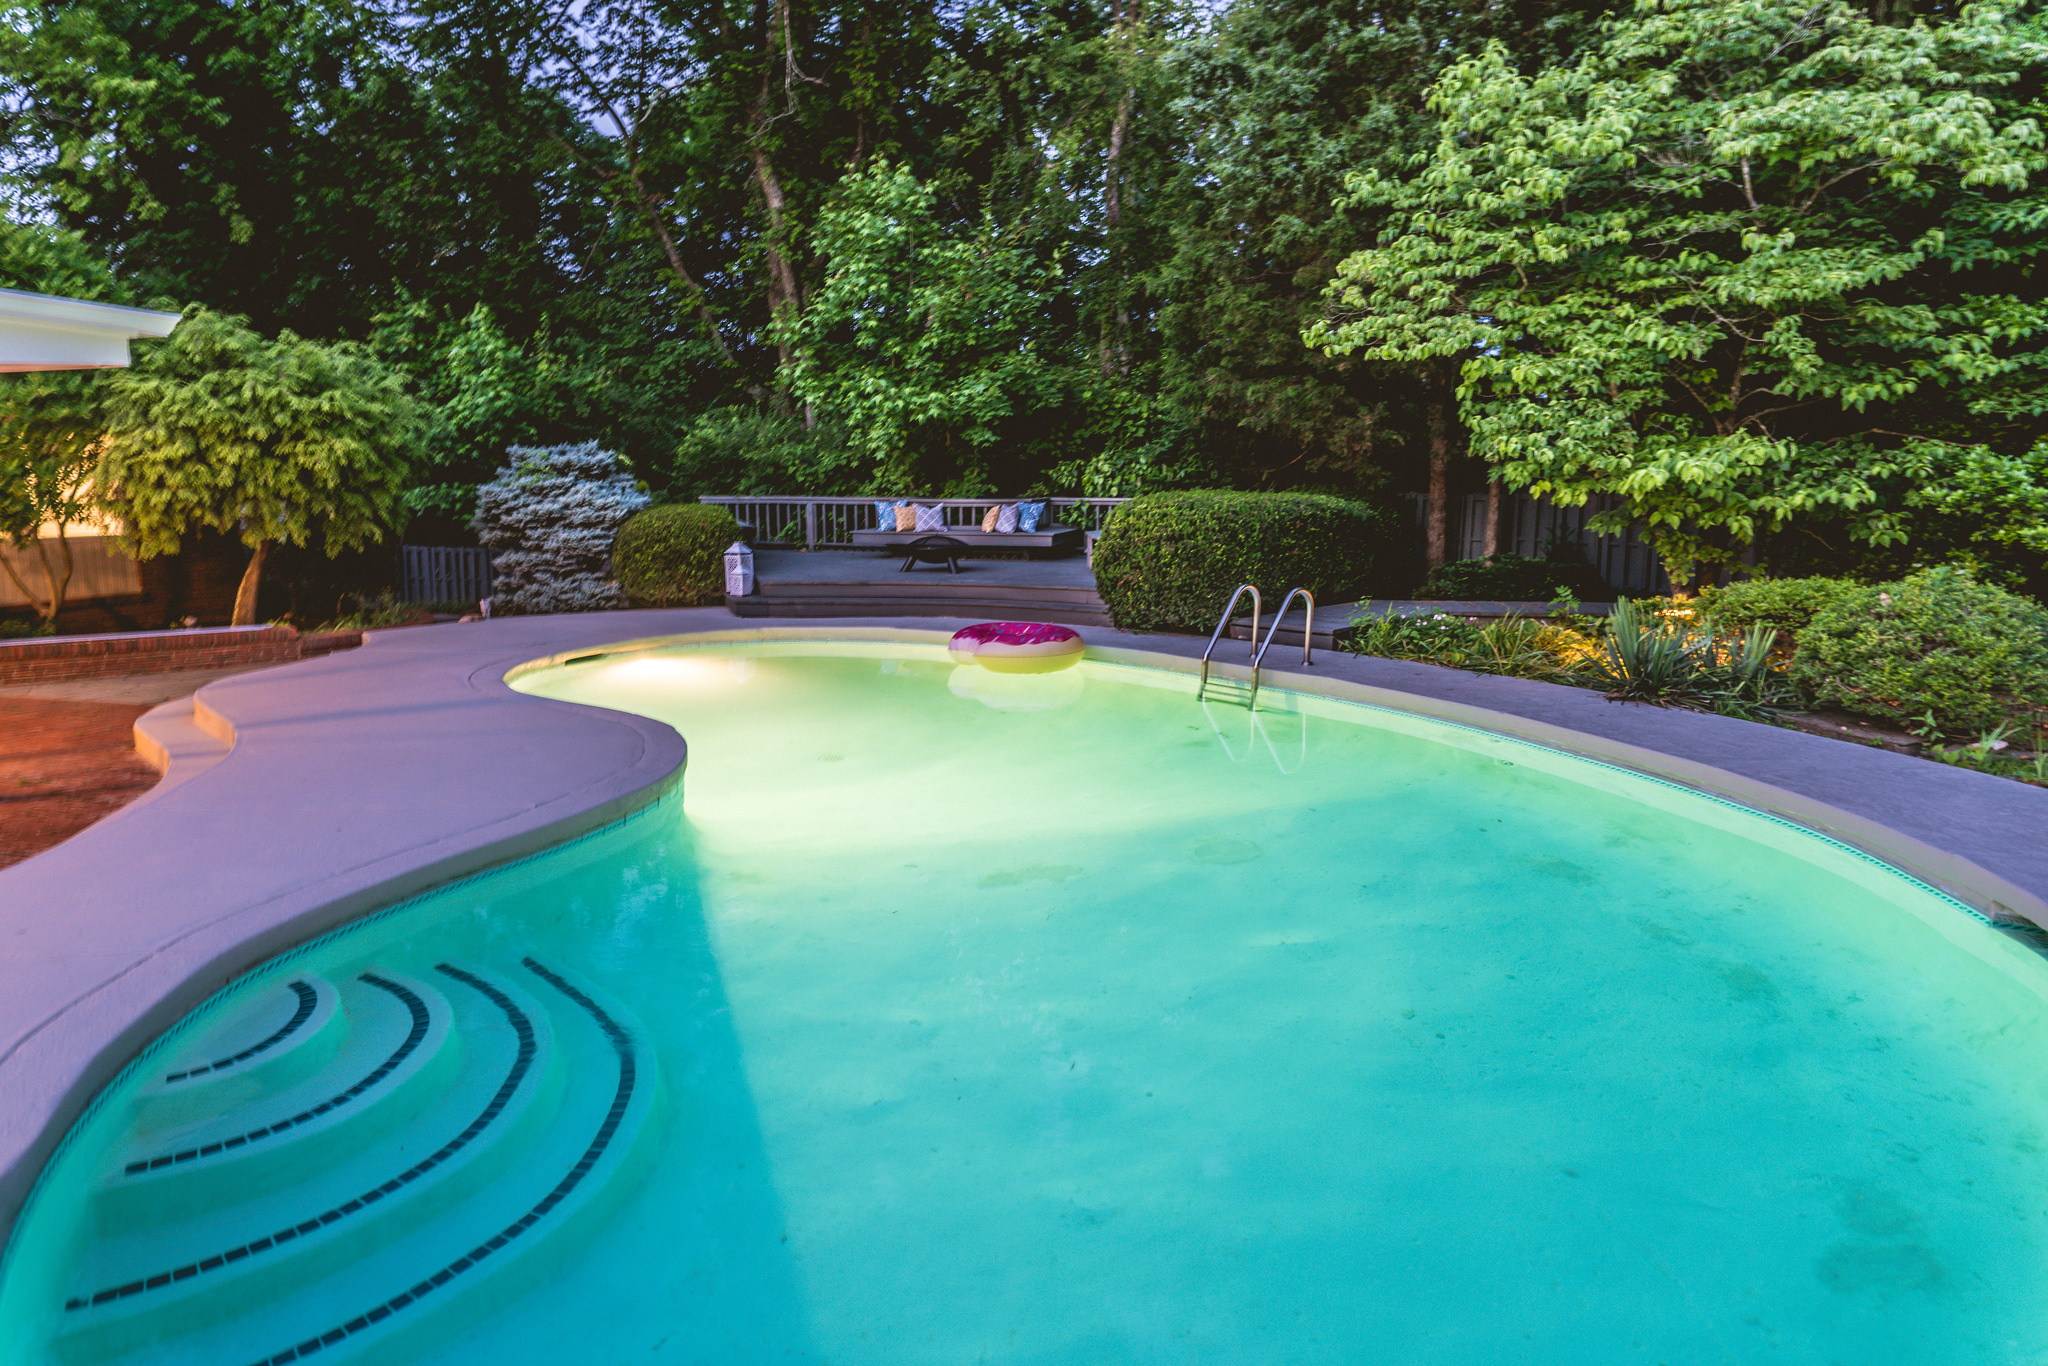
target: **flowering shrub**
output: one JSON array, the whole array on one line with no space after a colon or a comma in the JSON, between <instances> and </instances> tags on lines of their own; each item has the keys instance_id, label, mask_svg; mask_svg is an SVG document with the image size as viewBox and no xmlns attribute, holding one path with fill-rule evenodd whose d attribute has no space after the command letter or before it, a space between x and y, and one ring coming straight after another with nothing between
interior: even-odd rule
<instances>
[{"instance_id":1,"label":"flowering shrub","mask_svg":"<svg viewBox=\"0 0 2048 1366\"><path fill-rule=\"evenodd\" d=\"M479 488L474 526L483 544L493 552L493 613L522 614L601 610L626 605L609 562L614 538L626 519L649 502L617 455L593 443L545 448L508 447L509 462L492 482Z\"/></svg>"}]
</instances>

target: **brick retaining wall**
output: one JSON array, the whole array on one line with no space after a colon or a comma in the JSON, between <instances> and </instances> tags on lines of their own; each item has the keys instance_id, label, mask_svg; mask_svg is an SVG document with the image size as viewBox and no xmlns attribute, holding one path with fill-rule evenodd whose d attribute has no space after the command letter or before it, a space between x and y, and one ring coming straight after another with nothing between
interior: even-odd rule
<instances>
[{"instance_id":1,"label":"brick retaining wall","mask_svg":"<svg viewBox=\"0 0 2048 1366\"><path fill-rule=\"evenodd\" d=\"M155 632L100 636L41 638L0 641L0 686L285 662L359 646L362 631L301 634L288 627L253 628Z\"/></svg>"}]
</instances>

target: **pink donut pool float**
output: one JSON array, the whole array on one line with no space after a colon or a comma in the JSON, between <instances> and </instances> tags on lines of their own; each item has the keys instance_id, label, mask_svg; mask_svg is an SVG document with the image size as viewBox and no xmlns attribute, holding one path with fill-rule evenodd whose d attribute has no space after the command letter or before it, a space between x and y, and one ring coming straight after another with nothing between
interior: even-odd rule
<instances>
[{"instance_id":1,"label":"pink donut pool float","mask_svg":"<svg viewBox=\"0 0 2048 1366\"><path fill-rule=\"evenodd\" d=\"M1068 668L1082 657L1085 646L1078 633L1067 627L1047 623L999 622L975 624L956 632L949 643L949 652L956 662L977 664L996 673L1045 673Z\"/></svg>"}]
</instances>

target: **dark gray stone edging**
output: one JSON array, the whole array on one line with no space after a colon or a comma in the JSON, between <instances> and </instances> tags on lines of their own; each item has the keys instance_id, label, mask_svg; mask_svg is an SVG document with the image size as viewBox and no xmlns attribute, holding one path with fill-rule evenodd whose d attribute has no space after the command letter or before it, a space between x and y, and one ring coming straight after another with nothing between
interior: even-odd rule
<instances>
[{"instance_id":1,"label":"dark gray stone edging","mask_svg":"<svg viewBox=\"0 0 2048 1366\"><path fill-rule=\"evenodd\" d=\"M233 748L195 760L186 779L179 745L166 742L173 779L130 808L0 875L0 1210L3 1241L44 1162L92 1097L153 1038L241 972L324 931L416 893L596 829L660 798L681 779L684 739L649 718L523 696L504 677L528 661L639 640L709 632L739 639L847 634L935 640L964 623L931 619L831 619L746 628L720 608L502 620L373 633L364 649L218 682L201 691L199 719ZM1275 650L1267 670L1271 684L1355 698L1508 733L1715 792L1810 825L1880 855L1990 913L2048 918L2048 790L1813 736L1721 718L1611 703L1588 691L1324 652L1306 672ZM1204 641L1080 628L1098 656L1190 668ZM1223 644L1219 657L1240 664L1245 646Z\"/></svg>"}]
</instances>

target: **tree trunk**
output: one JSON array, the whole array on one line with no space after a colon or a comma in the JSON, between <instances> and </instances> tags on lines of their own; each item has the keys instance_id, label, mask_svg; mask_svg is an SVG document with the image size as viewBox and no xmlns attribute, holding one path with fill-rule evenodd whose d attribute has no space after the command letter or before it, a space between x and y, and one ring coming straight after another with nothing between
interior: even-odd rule
<instances>
[{"instance_id":1,"label":"tree trunk","mask_svg":"<svg viewBox=\"0 0 2048 1366\"><path fill-rule=\"evenodd\" d=\"M13 561L0 555L0 566L28 604L36 609L39 615L42 615L42 605L38 600L34 592L16 569Z\"/></svg>"},{"instance_id":2,"label":"tree trunk","mask_svg":"<svg viewBox=\"0 0 2048 1366\"><path fill-rule=\"evenodd\" d=\"M261 539L254 547L251 558L238 587L231 624L237 626L246 626L256 624L257 600L262 568L270 542Z\"/></svg>"},{"instance_id":3,"label":"tree trunk","mask_svg":"<svg viewBox=\"0 0 2048 1366\"><path fill-rule=\"evenodd\" d=\"M34 542L42 574L45 591L40 597L29 587L10 561L0 559L0 565L26 601L37 613L43 624L53 628L64 605L74 568L73 552L62 524L58 528L57 539L61 552L61 571L52 563L47 541L38 535Z\"/></svg>"},{"instance_id":4,"label":"tree trunk","mask_svg":"<svg viewBox=\"0 0 2048 1366\"><path fill-rule=\"evenodd\" d=\"M778 350L778 383L773 402L778 413L794 415L785 385L795 358L790 339L800 320L801 294L794 263L788 251L787 200L767 150L766 139L771 124L780 116L774 113L774 77L779 64L788 112L794 112L794 59L789 0L777 0L769 12L765 46L769 61L764 67L756 101L749 112L748 155L763 204L767 229L762 239L768 270L768 298L770 329Z\"/></svg>"},{"instance_id":5,"label":"tree trunk","mask_svg":"<svg viewBox=\"0 0 2048 1366\"><path fill-rule=\"evenodd\" d=\"M1130 373L1128 301L1125 296L1122 243L1122 159L1132 111L1133 90L1126 86L1120 93L1109 133L1104 178L1104 207L1105 237L1115 301L1111 314L1104 318L1100 362L1104 378L1116 378ZM1139 0L1129 0L1129 4L1119 6L1113 24L1120 31L1137 23Z\"/></svg>"},{"instance_id":6,"label":"tree trunk","mask_svg":"<svg viewBox=\"0 0 2048 1366\"><path fill-rule=\"evenodd\" d=\"M1488 482L1488 497L1484 532L1483 555L1490 559L1499 552L1499 525L1502 502L1502 485L1497 477Z\"/></svg>"},{"instance_id":7,"label":"tree trunk","mask_svg":"<svg viewBox=\"0 0 2048 1366\"><path fill-rule=\"evenodd\" d=\"M1428 481L1425 514L1425 555L1427 568L1434 569L1445 563L1448 557L1448 473L1453 445L1450 412L1451 387L1442 371L1432 374L1426 409L1429 449Z\"/></svg>"},{"instance_id":8,"label":"tree trunk","mask_svg":"<svg viewBox=\"0 0 2048 1366\"><path fill-rule=\"evenodd\" d=\"M786 198L770 160L757 137L765 128L765 110L756 110L757 139L750 146L750 158L766 212L768 231L762 239L768 268L768 299L771 329L777 343L779 368L786 372L794 360L789 338L799 322L800 290L792 262L786 253L785 218Z\"/></svg>"}]
</instances>

